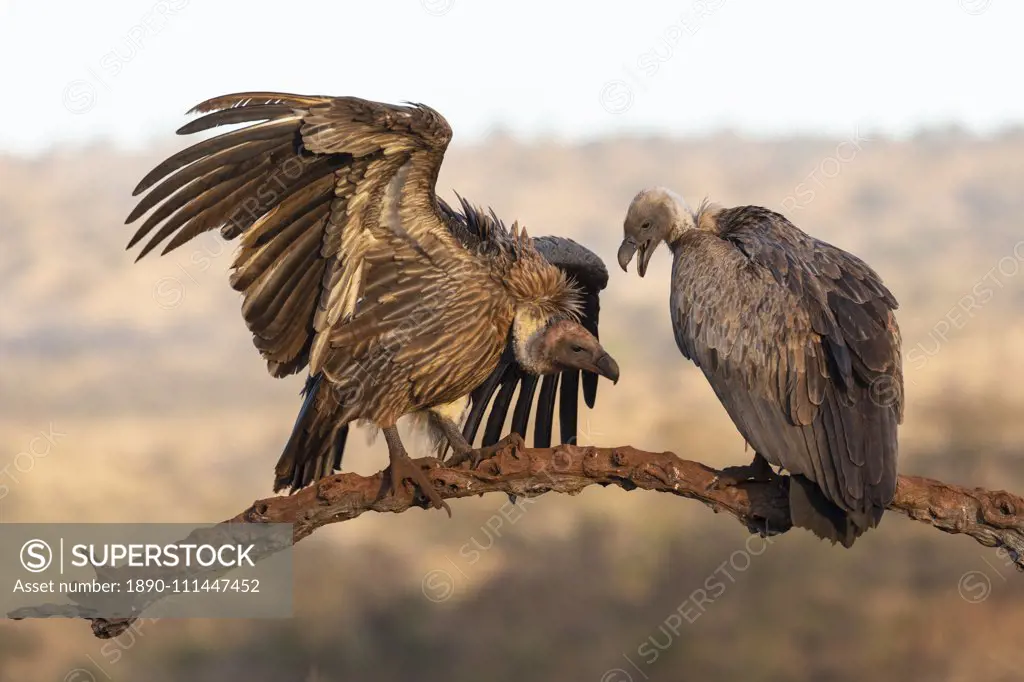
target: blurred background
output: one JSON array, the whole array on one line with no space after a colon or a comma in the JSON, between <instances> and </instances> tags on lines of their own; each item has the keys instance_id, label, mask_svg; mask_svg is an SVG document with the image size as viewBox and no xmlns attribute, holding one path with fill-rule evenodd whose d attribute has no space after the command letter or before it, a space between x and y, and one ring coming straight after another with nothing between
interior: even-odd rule
<instances>
[{"instance_id":1,"label":"blurred background","mask_svg":"<svg viewBox=\"0 0 1024 682\"><path fill-rule=\"evenodd\" d=\"M0 0L0 79L5 93L0 132L0 521L210 522L228 518L271 491L271 471L296 415L302 378L270 379L241 320L239 296L226 284L234 247L209 234L168 255L134 264L124 221L137 180L186 141L172 138L189 106L220 93L261 89L426 102L445 114L456 133L437 188L449 200L453 190L528 226L531 234L561 233L585 243L606 260L612 277L602 303L602 341L623 367L619 386L601 386L597 408L581 419L581 442L669 451L716 466L749 461L742 441L700 374L675 350L667 311L669 255L660 251L643 281L613 266L625 208L640 187L663 183L697 203L705 195L727 205L754 203L782 211L802 228L870 261L899 299L907 388L900 470L959 483L1022 492L1024 293L1024 98L1013 76L1024 55L1018 34L1024 7L1005 0L828 3L701 0L568 3L413 0L356 4L111 0L99 5ZM575 499L549 494L513 509L500 495L456 502L453 520L436 511L373 515L323 529L295 548L295 617L287 621L144 621L115 641L96 641L83 621L0 622L0 681L71 681L585 680L623 682L717 679L750 682L880 680L1021 680L1024 581L999 554L892 514L847 552L796 531L767 542L692 502L636 491L591 488ZM355 434L345 466L369 474L386 465L384 444Z\"/></svg>"}]
</instances>

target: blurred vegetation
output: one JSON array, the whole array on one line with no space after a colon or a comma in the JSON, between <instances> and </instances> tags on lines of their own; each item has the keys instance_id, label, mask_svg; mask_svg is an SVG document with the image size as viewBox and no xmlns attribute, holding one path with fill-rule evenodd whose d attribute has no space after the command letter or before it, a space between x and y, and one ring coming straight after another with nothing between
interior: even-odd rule
<instances>
[{"instance_id":1,"label":"blurred vegetation","mask_svg":"<svg viewBox=\"0 0 1024 682\"><path fill-rule=\"evenodd\" d=\"M292 620L147 622L112 642L94 640L84 622L0 622L0 679L31 682L107 680L176 681L478 680L564 679L624 682L719 679L764 682L1020 680L1024 581L995 552L892 515L848 552L796 532L766 542L697 504L647 492L592 489L575 498L547 495L511 510L501 495L459 502L450 521L441 514L413 511L399 517L374 515L322 530L296 548L296 614ZM901 433L901 470L959 483L1024 492L1023 408L1024 278L1020 274L1024 134L981 139L946 131L903 140L871 139L830 178L817 174L813 200L789 201L844 141L821 139L753 141L726 135L694 140L620 139L569 147L521 143L504 137L450 151L439 184L524 222L533 234L560 233L584 242L605 258L613 277L602 303L602 338L624 370L619 386L602 385L597 408L581 421L581 442L666 449L718 466L749 459L740 439L698 371L678 356L666 311L669 256L657 253L645 280L619 272L613 260L626 204L641 186L669 184L695 202L706 194L726 204L757 203L785 211L798 225L871 261L900 300L908 395L907 421ZM134 155L97 147L25 159L0 157L0 273L5 281L0 347L0 470L7 466L0 521L212 521L232 516L253 499L269 495L271 469L297 410L302 377L272 381L252 346L225 278L233 249L209 235L164 258L133 263L123 225L134 185L172 146ZM355 437L346 468L369 473L385 466L384 446ZM16 460L40 434L52 435L47 448ZM979 304L978 282L986 282L992 293Z\"/></svg>"}]
</instances>

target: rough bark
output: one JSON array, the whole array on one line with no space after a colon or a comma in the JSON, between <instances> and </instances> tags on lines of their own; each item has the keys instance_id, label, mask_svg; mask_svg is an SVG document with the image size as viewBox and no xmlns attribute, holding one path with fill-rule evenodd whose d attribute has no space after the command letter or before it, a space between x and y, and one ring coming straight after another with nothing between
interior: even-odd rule
<instances>
[{"instance_id":1,"label":"rough bark","mask_svg":"<svg viewBox=\"0 0 1024 682\"><path fill-rule=\"evenodd\" d=\"M637 488L670 493L699 501L714 511L734 516L752 532L775 535L791 528L788 506L788 477L782 476L771 482L746 482L735 485L713 486L719 471L697 462L685 460L670 452L652 453L629 447L606 448L567 446L531 450L511 442L476 467L445 468L435 459L428 474L443 498L451 499L496 492L528 497L554 491L574 495L590 485L616 485L628 490ZM1024 499L1008 492L967 488L917 476L900 476L895 497L889 509L948 533L965 533L984 546L1003 548L1020 569L1024 570ZM342 472L294 494L259 500L227 522L294 523L294 543L326 525L352 519L368 511L400 513L412 507L426 507L426 500L407 486L401 495L393 496L384 471L368 477ZM132 623L130 619L90 618L95 636L102 638L116 637ZM52 615L74 615L55 611Z\"/></svg>"}]
</instances>

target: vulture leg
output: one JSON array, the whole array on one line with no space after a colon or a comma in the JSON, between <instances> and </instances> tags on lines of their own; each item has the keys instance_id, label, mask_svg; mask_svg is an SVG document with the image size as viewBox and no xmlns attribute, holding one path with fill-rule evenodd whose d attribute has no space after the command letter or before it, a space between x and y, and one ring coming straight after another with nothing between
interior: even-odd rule
<instances>
[{"instance_id":1,"label":"vulture leg","mask_svg":"<svg viewBox=\"0 0 1024 682\"><path fill-rule=\"evenodd\" d=\"M432 411L427 414L435 427L441 431L452 449L452 455L444 462L445 466L452 467L457 466L468 459L475 468L479 460L475 460L473 456L474 452L472 446L462 434L457 424L453 421Z\"/></svg>"},{"instance_id":2,"label":"vulture leg","mask_svg":"<svg viewBox=\"0 0 1024 682\"><path fill-rule=\"evenodd\" d=\"M765 482L773 482L777 476L770 464L760 453L755 452L753 461L748 465L724 467L708 486L708 490L734 486L746 481Z\"/></svg>"},{"instance_id":3,"label":"vulture leg","mask_svg":"<svg viewBox=\"0 0 1024 682\"><path fill-rule=\"evenodd\" d=\"M429 478L425 473L422 467L428 463L414 461L408 454L400 439L397 427L393 424L383 429L384 434L389 451L390 465L388 469L388 474L390 478L392 494L399 495L406 480L411 481L426 497L434 508L445 509L451 518L451 511L449 505L440 497Z\"/></svg>"}]
</instances>

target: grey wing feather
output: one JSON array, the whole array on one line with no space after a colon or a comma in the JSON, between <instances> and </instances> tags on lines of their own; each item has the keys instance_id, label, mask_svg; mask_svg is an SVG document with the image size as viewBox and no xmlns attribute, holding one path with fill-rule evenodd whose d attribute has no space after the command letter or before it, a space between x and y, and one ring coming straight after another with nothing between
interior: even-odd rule
<instances>
[{"instance_id":1,"label":"grey wing feather","mask_svg":"<svg viewBox=\"0 0 1024 682\"><path fill-rule=\"evenodd\" d=\"M903 386L899 332L893 312L898 304L873 270L856 257L804 234L780 215L756 206L724 210L716 215L718 236L699 235L712 259L702 261L700 248L678 260L673 283L673 321L679 349L700 367L746 440L771 461L815 481L834 503L851 512L879 511L890 501L895 490L897 445L896 428L903 416Z\"/></svg>"}]
</instances>

